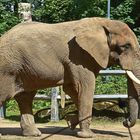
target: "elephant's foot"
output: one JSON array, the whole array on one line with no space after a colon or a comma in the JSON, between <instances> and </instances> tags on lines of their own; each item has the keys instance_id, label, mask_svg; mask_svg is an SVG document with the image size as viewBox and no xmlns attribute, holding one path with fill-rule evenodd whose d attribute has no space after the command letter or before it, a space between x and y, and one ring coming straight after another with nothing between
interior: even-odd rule
<instances>
[{"instance_id":1,"label":"elephant's foot","mask_svg":"<svg viewBox=\"0 0 140 140\"><path fill-rule=\"evenodd\" d=\"M86 119L88 120L81 121L79 125L80 125L80 127L81 131L77 132L78 137L85 138L90 138L94 137L94 133L91 131L89 127L90 125L91 120L90 119Z\"/></svg>"},{"instance_id":2,"label":"elephant's foot","mask_svg":"<svg viewBox=\"0 0 140 140\"><path fill-rule=\"evenodd\" d=\"M77 136L83 138L93 138L95 136L93 132L89 129L82 129L81 131L77 132Z\"/></svg>"},{"instance_id":3,"label":"elephant's foot","mask_svg":"<svg viewBox=\"0 0 140 140\"><path fill-rule=\"evenodd\" d=\"M33 115L29 114L23 114L21 117L21 124L22 132L24 136L40 136L41 134L40 130L36 128Z\"/></svg>"},{"instance_id":4,"label":"elephant's foot","mask_svg":"<svg viewBox=\"0 0 140 140\"><path fill-rule=\"evenodd\" d=\"M40 130L36 128L36 127L32 125L33 126L27 126L23 129L22 134L25 136L37 136L35 137L40 136L41 136L41 134Z\"/></svg>"}]
</instances>

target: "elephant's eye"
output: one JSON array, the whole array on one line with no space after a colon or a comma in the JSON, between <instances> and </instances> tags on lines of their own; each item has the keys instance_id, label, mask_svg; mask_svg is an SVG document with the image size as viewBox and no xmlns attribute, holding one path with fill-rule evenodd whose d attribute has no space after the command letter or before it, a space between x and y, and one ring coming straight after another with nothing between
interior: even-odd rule
<instances>
[{"instance_id":1,"label":"elephant's eye","mask_svg":"<svg viewBox=\"0 0 140 140\"><path fill-rule=\"evenodd\" d=\"M124 44L124 48L129 49L131 46L129 43L125 45Z\"/></svg>"},{"instance_id":2,"label":"elephant's eye","mask_svg":"<svg viewBox=\"0 0 140 140\"><path fill-rule=\"evenodd\" d=\"M131 44L127 43L129 44L122 45L121 48L122 51L128 50L131 46Z\"/></svg>"}]
</instances>

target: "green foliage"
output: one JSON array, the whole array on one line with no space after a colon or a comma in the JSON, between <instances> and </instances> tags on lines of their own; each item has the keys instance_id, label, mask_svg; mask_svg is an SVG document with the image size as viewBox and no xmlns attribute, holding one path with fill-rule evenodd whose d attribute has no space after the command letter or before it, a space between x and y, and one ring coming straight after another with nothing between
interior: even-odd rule
<instances>
[{"instance_id":1,"label":"green foliage","mask_svg":"<svg viewBox=\"0 0 140 140\"><path fill-rule=\"evenodd\" d=\"M38 94L42 94L49 95L51 94L51 88L46 88L48 89L41 89L37 91Z\"/></svg>"},{"instance_id":2,"label":"green foliage","mask_svg":"<svg viewBox=\"0 0 140 140\"><path fill-rule=\"evenodd\" d=\"M78 18L91 17L95 16L94 17L98 16L103 17L107 16L106 15L106 9L107 1L105 0L87 0L89 1L84 0L78 1L80 0L76 0L74 1L74 5L75 9L74 7L73 12L76 16L74 17Z\"/></svg>"},{"instance_id":3,"label":"green foliage","mask_svg":"<svg viewBox=\"0 0 140 140\"><path fill-rule=\"evenodd\" d=\"M134 28L134 31L137 36L139 42L140 44L140 27L136 27L138 28Z\"/></svg>"},{"instance_id":4,"label":"green foliage","mask_svg":"<svg viewBox=\"0 0 140 140\"><path fill-rule=\"evenodd\" d=\"M133 7L135 3L134 4L134 0L127 0L121 1L123 0L118 0L117 3L114 3L112 0L111 6L112 4L111 11L111 18L116 19L118 19L124 21L124 22L134 24L134 18L131 17L131 12L132 14Z\"/></svg>"},{"instance_id":5,"label":"green foliage","mask_svg":"<svg viewBox=\"0 0 140 140\"><path fill-rule=\"evenodd\" d=\"M72 5L72 1L70 0L62 0L64 1L60 0L46 0L44 6L45 4L45 9L44 9L48 20L49 19L48 23L49 22L61 22L66 20L69 15L71 10L70 8Z\"/></svg>"},{"instance_id":6,"label":"green foliage","mask_svg":"<svg viewBox=\"0 0 140 140\"><path fill-rule=\"evenodd\" d=\"M6 116L20 115L19 108L17 102L14 100L8 100L10 101L6 102ZM42 100L35 100L34 99L33 104L32 108L33 106L33 111L34 113L41 109L46 108L51 106L51 102L50 101Z\"/></svg>"},{"instance_id":7,"label":"green foliage","mask_svg":"<svg viewBox=\"0 0 140 140\"><path fill-rule=\"evenodd\" d=\"M97 80L96 81L96 87L95 94L127 94L127 81L125 76L98 76Z\"/></svg>"},{"instance_id":8,"label":"green foliage","mask_svg":"<svg viewBox=\"0 0 140 140\"><path fill-rule=\"evenodd\" d=\"M20 114L17 102L14 100L8 100L10 101L6 102L6 116L10 116L19 115Z\"/></svg>"},{"instance_id":9,"label":"green foliage","mask_svg":"<svg viewBox=\"0 0 140 140\"><path fill-rule=\"evenodd\" d=\"M14 1L12 0L0 0L0 36L12 27L18 23L19 23L19 20L17 15L15 11L14 13L11 8L11 7L14 3Z\"/></svg>"},{"instance_id":10,"label":"green foliage","mask_svg":"<svg viewBox=\"0 0 140 140\"><path fill-rule=\"evenodd\" d=\"M36 21L41 21L46 22L53 23L65 21L78 19L86 17L97 16L105 16L106 14L106 6L107 1L105 0L85 0L80 0L82 1L76 0L44 0L42 3L38 0L37 0L34 2L33 15L33 19L38 20Z\"/></svg>"},{"instance_id":11,"label":"green foliage","mask_svg":"<svg viewBox=\"0 0 140 140\"><path fill-rule=\"evenodd\" d=\"M33 102L33 112L35 112L41 109L46 108L51 106L51 102L49 101L41 100L37 100Z\"/></svg>"},{"instance_id":12,"label":"green foliage","mask_svg":"<svg viewBox=\"0 0 140 140\"><path fill-rule=\"evenodd\" d=\"M120 0L115 1L117 2L111 1L111 17L112 19L116 19L121 20L128 24L133 31L134 31L138 38L139 43L140 41L140 11L139 13L140 0L122 0L124 1Z\"/></svg>"}]
</instances>

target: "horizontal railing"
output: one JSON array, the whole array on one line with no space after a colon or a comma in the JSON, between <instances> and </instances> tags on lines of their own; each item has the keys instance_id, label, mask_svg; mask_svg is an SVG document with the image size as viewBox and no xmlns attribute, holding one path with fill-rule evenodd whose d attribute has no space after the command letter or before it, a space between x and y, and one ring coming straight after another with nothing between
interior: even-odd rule
<instances>
[{"instance_id":1,"label":"horizontal railing","mask_svg":"<svg viewBox=\"0 0 140 140\"><path fill-rule=\"evenodd\" d=\"M127 73L123 70L100 70L99 74L102 75L123 75Z\"/></svg>"},{"instance_id":2,"label":"horizontal railing","mask_svg":"<svg viewBox=\"0 0 140 140\"><path fill-rule=\"evenodd\" d=\"M98 95L94 95L94 100L113 100L124 99L124 100L128 98L128 95L126 94L100 94ZM37 95L33 98L36 100L51 100L51 96L43 95ZM61 100L61 96L59 94L57 97L57 100ZM67 94L65 97L67 100L71 99Z\"/></svg>"}]
</instances>

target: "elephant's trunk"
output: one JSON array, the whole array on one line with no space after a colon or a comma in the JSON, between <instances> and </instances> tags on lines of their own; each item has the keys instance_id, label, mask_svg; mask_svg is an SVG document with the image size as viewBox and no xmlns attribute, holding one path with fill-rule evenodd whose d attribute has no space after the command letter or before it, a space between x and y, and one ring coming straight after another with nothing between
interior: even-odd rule
<instances>
[{"instance_id":1,"label":"elephant's trunk","mask_svg":"<svg viewBox=\"0 0 140 140\"><path fill-rule=\"evenodd\" d=\"M136 99L132 97L128 97L130 98L129 101L129 113L130 113L128 118L123 122L123 124L125 127L129 127L129 128L134 126L136 122L138 115L139 107L138 103Z\"/></svg>"},{"instance_id":2,"label":"elephant's trunk","mask_svg":"<svg viewBox=\"0 0 140 140\"><path fill-rule=\"evenodd\" d=\"M125 127L130 127L134 126L138 117L139 113L140 101L139 97L140 93L140 84L137 83L133 81L128 77L128 89L129 105L129 116L123 123ZM139 79L140 79L140 61L135 61L138 63L135 63L135 66L133 70L134 75Z\"/></svg>"}]
</instances>

